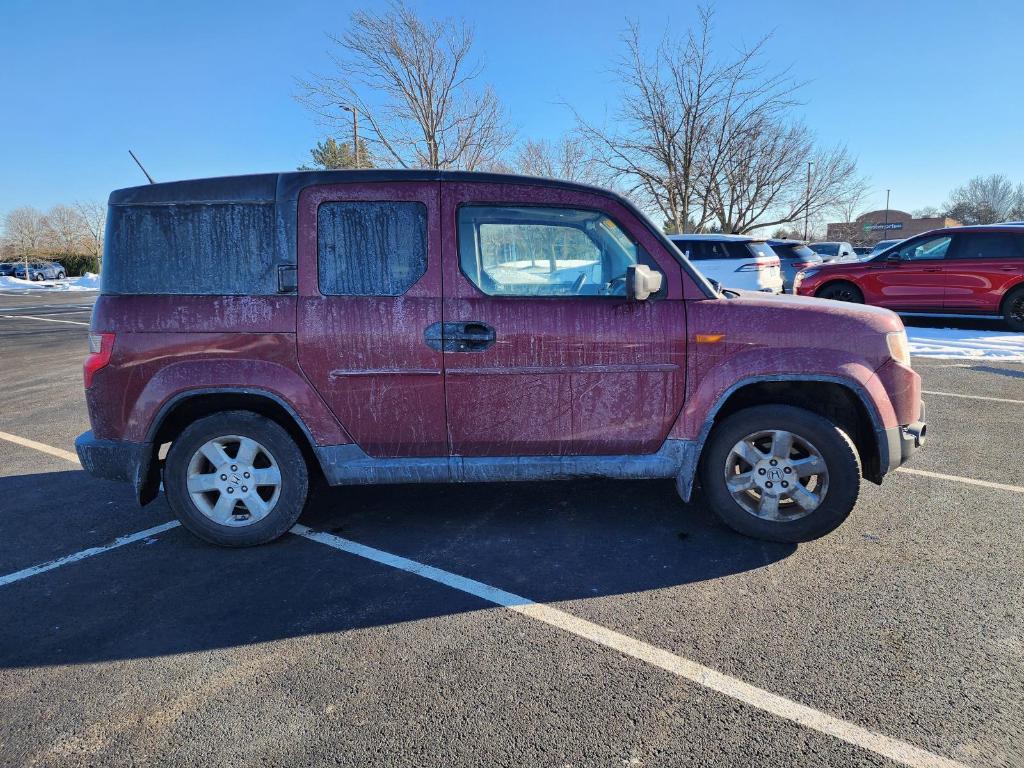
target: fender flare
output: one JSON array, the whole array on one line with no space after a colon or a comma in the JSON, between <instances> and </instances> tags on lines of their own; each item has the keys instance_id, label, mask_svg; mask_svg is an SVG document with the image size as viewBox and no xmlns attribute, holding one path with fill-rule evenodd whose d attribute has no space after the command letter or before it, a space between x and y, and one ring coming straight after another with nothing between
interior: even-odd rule
<instances>
[{"instance_id":1,"label":"fender flare","mask_svg":"<svg viewBox=\"0 0 1024 768\"><path fill-rule=\"evenodd\" d=\"M859 382L845 377L825 374L765 374L746 377L734 383L719 396L705 418L699 433L693 443L693 450L689 451L676 477L676 488L683 501L689 501L692 494L693 483L706 441L714 425L719 411L733 394L744 387L757 383L791 381L825 382L843 386L854 394L864 407L870 417L879 455L879 463L882 468L887 467L889 463L889 447L886 432L877 409L865 389Z\"/></svg>"}]
</instances>

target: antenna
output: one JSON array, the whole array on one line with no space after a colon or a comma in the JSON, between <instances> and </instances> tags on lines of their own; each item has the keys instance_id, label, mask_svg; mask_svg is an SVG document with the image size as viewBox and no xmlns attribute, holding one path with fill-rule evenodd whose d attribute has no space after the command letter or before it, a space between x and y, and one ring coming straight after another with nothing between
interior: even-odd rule
<instances>
[{"instance_id":1,"label":"antenna","mask_svg":"<svg viewBox=\"0 0 1024 768\"><path fill-rule=\"evenodd\" d=\"M147 178L150 184L154 184L156 183L150 174L146 170L142 164L130 148L128 151L130 155L135 162L142 171Z\"/></svg>"}]
</instances>

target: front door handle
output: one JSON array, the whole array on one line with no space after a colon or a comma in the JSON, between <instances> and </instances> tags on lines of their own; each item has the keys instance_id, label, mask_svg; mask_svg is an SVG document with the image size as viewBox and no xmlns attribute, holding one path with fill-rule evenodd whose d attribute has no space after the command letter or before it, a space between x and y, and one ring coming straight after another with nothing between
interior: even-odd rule
<instances>
[{"instance_id":1,"label":"front door handle","mask_svg":"<svg viewBox=\"0 0 1024 768\"><path fill-rule=\"evenodd\" d=\"M431 348L439 351L452 352L467 352L484 351L496 342L496 334L493 328L485 323L478 321L463 321L457 322L434 323L424 330L424 341Z\"/></svg>"},{"instance_id":2,"label":"front door handle","mask_svg":"<svg viewBox=\"0 0 1024 768\"><path fill-rule=\"evenodd\" d=\"M923 271L927 273L933 273L942 272L941 268L935 267L933 268L925 268Z\"/></svg>"}]
</instances>

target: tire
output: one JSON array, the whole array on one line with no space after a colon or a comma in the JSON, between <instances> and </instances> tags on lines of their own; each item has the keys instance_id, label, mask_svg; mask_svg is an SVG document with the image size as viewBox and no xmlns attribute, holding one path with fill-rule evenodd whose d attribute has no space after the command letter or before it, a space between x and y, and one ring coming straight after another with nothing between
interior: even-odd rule
<instances>
[{"instance_id":1,"label":"tire","mask_svg":"<svg viewBox=\"0 0 1024 768\"><path fill-rule=\"evenodd\" d=\"M1010 330L1024 332L1024 287L1018 287L1010 292L1004 300L1003 307L1003 316L1006 323Z\"/></svg>"},{"instance_id":2,"label":"tire","mask_svg":"<svg viewBox=\"0 0 1024 768\"><path fill-rule=\"evenodd\" d=\"M55 279L60 280L60 279L64 279L66 276L64 272L58 272Z\"/></svg>"},{"instance_id":3,"label":"tire","mask_svg":"<svg viewBox=\"0 0 1024 768\"><path fill-rule=\"evenodd\" d=\"M705 497L723 522L740 533L768 541L794 543L816 539L834 530L847 518L856 503L860 490L861 467L857 450L848 435L827 419L804 409L785 405L766 405L747 408L729 416L713 429L702 456L700 472ZM793 437L789 458L783 460L760 451L748 454L751 459L759 459L758 464L748 463L735 450L742 443L748 443L751 449L776 447L774 432L789 432ZM812 468L824 468L824 474L800 476ZM780 494L776 510L772 510L771 497ZM784 440L777 443L779 454L786 453ZM727 477L734 477L732 489L727 483Z\"/></svg>"},{"instance_id":4,"label":"tire","mask_svg":"<svg viewBox=\"0 0 1024 768\"><path fill-rule=\"evenodd\" d=\"M36 273L35 275L30 278L34 281L42 281L44 276L40 273Z\"/></svg>"},{"instance_id":5,"label":"tire","mask_svg":"<svg viewBox=\"0 0 1024 768\"><path fill-rule=\"evenodd\" d=\"M202 418L189 425L172 444L166 458L163 477L165 492L171 507L182 524L197 537L214 544L230 547L247 547L271 542L287 532L302 513L308 493L308 469L303 454L287 431L274 421L249 411L227 411ZM249 446L253 458L242 456L243 446ZM189 487L190 476L193 481L193 491ZM216 464L210 459L208 455L215 455Z\"/></svg>"},{"instance_id":6,"label":"tire","mask_svg":"<svg viewBox=\"0 0 1024 768\"><path fill-rule=\"evenodd\" d=\"M864 303L864 297L862 292L855 284L845 281L837 281L827 284L817 291L816 296L820 298L855 303Z\"/></svg>"}]
</instances>

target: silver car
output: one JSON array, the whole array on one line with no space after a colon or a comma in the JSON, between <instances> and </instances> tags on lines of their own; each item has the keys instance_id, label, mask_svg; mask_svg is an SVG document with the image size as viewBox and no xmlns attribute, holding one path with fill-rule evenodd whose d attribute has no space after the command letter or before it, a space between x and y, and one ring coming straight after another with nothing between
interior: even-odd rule
<instances>
[{"instance_id":1,"label":"silver car","mask_svg":"<svg viewBox=\"0 0 1024 768\"><path fill-rule=\"evenodd\" d=\"M62 279L66 277L66 273L63 267L58 263L54 262L32 261L28 263L28 275L26 278L26 266L24 262L15 262L14 277L21 279L28 279L34 281L51 280Z\"/></svg>"}]
</instances>

